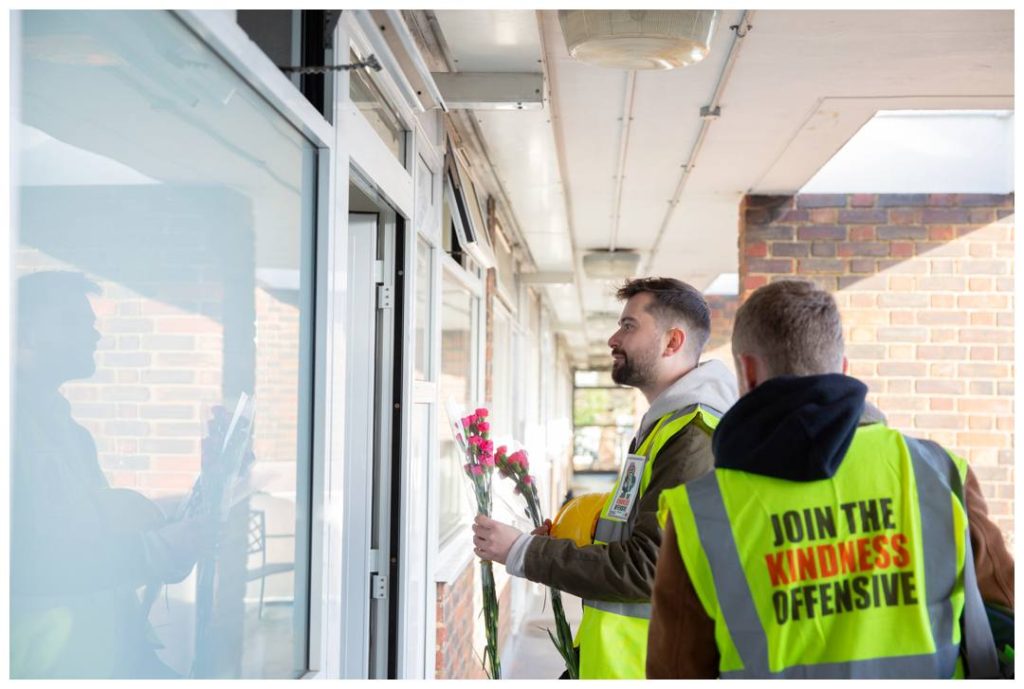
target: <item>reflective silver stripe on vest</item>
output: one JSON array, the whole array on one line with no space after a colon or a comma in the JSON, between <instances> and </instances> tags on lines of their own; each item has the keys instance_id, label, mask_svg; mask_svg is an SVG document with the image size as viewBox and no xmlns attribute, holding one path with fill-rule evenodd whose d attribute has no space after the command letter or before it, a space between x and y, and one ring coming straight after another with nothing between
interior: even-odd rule
<instances>
[{"instance_id":1,"label":"reflective silver stripe on vest","mask_svg":"<svg viewBox=\"0 0 1024 689\"><path fill-rule=\"evenodd\" d=\"M757 677L776 679L870 679L881 678L904 679L918 679L924 676L932 677L932 674L925 675L921 673L936 673L935 667L955 666L959 650L954 646L948 646L937 654L892 657L844 662L791 666L778 673L767 673ZM722 679L732 679L751 678L753 674L745 669L738 671L730 671L721 673Z\"/></svg>"},{"instance_id":2,"label":"reflective silver stripe on vest","mask_svg":"<svg viewBox=\"0 0 1024 689\"><path fill-rule=\"evenodd\" d=\"M583 605L599 610L627 617L637 618L649 620L651 616L651 603L622 603L583 599Z\"/></svg>"},{"instance_id":3,"label":"reflective silver stripe on vest","mask_svg":"<svg viewBox=\"0 0 1024 689\"><path fill-rule=\"evenodd\" d=\"M602 517L598 521L595 531L594 540L609 543L622 541L626 539L627 522L623 522L606 519Z\"/></svg>"},{"instance_id":4,"label":"reflective silver stripe on vest","mask_svg":"<svg viewBox=\"0 0 1024 689\"><path fill-rule=\"evenodd\" d=\"M743 664L742 676L763 677L768 675L767 638L759 618L734 539L717 478L717 472L713 471L685 485L693 513L700 542L708 558L714 580L714 585L725 623Z\"/></svg>"},{"instance_id":5,"label":"reflective silver stripe on vest","mask_svg":"<svg viewBox=\"0 0 1024 689\"><path fill-rule=\"evenodd\" d=\"M943 452L945 464L914 439L906 438L913 465L921 516L927 604L936 651L930 654L794 666L777 673L770 672L767 654L767 637L759 618L738 552L715 471L686 485L701 545L707 555L724 621L743 664L743 669L722 673L722 678L864 678L880 676L898 678L949 678L954 675L959 649L952 642L952 609L951 598L957 574L949 472L957 470L951 459Z\"/></svg>"},{"instance_id":6,"label":"reflective silver stripe on vest","mask_svg":"<svg viewBox=\"0 0 1024 689\"><path fill-rule=\"evenodd\" d=\"M951 596L956 584L957 574L955 538L951 497L953 483L949 472L957 472L956 466L946 453L938 447L941 457L932 448L916 439L904 436L912 461L921 517L922 546L925 564L925 588L935 647L940 650L952 645L953 617ZM956 655L951 666L936 668L938 677L948 678L954 675Z\"/></svg>"}]
</instances>

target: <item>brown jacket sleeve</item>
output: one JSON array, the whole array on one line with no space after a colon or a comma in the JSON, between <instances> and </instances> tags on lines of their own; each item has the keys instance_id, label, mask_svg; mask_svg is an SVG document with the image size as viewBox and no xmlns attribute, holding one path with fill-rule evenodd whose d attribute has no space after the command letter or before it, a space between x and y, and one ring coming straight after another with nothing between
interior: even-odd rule
<instances>
[{"instance_id":1,"label":"brown jacket sleeve","mask_svg":"<svg viewBox=\"0 0 1024 689\"><path fill-rule=\"evenodd\" d=\"M1014 561L1005 544L1001 531L989 518L986 504L977 477L969 467L965 489L965 502L968 516L977 580L982 599L987 602L999 604L1012 609L1014 598L1013 586L1014 576Z\"/></svg>"},{"instance_id":2,"label":"brown jacket sleeve","mask_svg":"<svg viewBox=\"0 0 1024 689\"><path fill-rule=\"evenodd\" d=\"M682 560L672 519L669 515L663 535L652 596L652 616L649 629L646 676L650 679L699 678L718 678L719 657L714 634L714 622L707 614L694 589Z\"/></svg>"},{"instance_id":3,"label":"brown jacket sleeve","mask_svg":"<svg viewBox=\"0 0 1024 689\"><path fill-rule=\"evenodd\" d=\"M661 491L699 477L711 470L713 463L710 435L694 424L690 424L663 446L656 459L648 488L638 503L631 535L625 541L603 545L577 546L572 540L537 536L532 539L525 555L524 566L526 578L584 598L621 602L641 602L650 600L661 536L657 520L658 501Z\"/></svg>"}]
</instances>

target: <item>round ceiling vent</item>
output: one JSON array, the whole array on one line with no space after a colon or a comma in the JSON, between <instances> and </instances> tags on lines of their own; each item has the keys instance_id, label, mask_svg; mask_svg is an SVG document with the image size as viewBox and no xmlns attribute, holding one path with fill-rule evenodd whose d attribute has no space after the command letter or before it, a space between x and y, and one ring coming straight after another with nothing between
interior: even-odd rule
<instances>
[{"instance_id":1,"label":"round ceiling vent","mask_svg":"<svg viewBox=\"0 0 1024 689\"><path fill-rule=\"evenodd\" d=\"M593 65L631 70L650 69L672 69L700 62L707 54L718 15L716 10L559 10L559 20L568 51L573 59Z\"/></svg>"}]
</instances>

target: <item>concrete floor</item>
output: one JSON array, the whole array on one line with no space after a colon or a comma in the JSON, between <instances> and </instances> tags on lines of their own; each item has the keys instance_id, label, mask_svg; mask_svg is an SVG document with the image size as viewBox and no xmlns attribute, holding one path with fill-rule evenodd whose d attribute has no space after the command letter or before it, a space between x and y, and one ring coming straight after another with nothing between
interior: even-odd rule
<instances>
[{"instance_id":1,"label":"concrete floor","mask_svg":"<svg viewBox=\"0 0 1024 689\"><path fill-rule=\"evenodd\" d=\"M531 599L522 625L519 631L512 640L502 658L502 679L557 679L565 669L564 662L545 631L548 627L554 631L554 620L551 610L550 600L545 595L533 595ZM562 598L567 620L574 634L578 628L582 613L580 598L563 593Z\"/></svg>"}]
</instances>

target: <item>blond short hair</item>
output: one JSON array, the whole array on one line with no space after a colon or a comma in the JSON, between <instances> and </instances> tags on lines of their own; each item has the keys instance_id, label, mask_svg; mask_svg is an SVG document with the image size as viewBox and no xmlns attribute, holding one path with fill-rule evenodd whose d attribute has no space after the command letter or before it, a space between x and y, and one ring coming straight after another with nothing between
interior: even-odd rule
<instances>
[{"instance_id":1,"label":"blond short hair","mask_svg":"<svg viewBox=\"0 0 1024 689\"><path fill-rule=\"evenodd\" d=\"M844 348L840 314L835 301L830 293L807 281L785 280L766 285L754 291L737 311L732 338L733 355L754 354L762 358L766 365L770 377L782 375L813 375L841 372Z\"/></svg>"}]
</instances>

